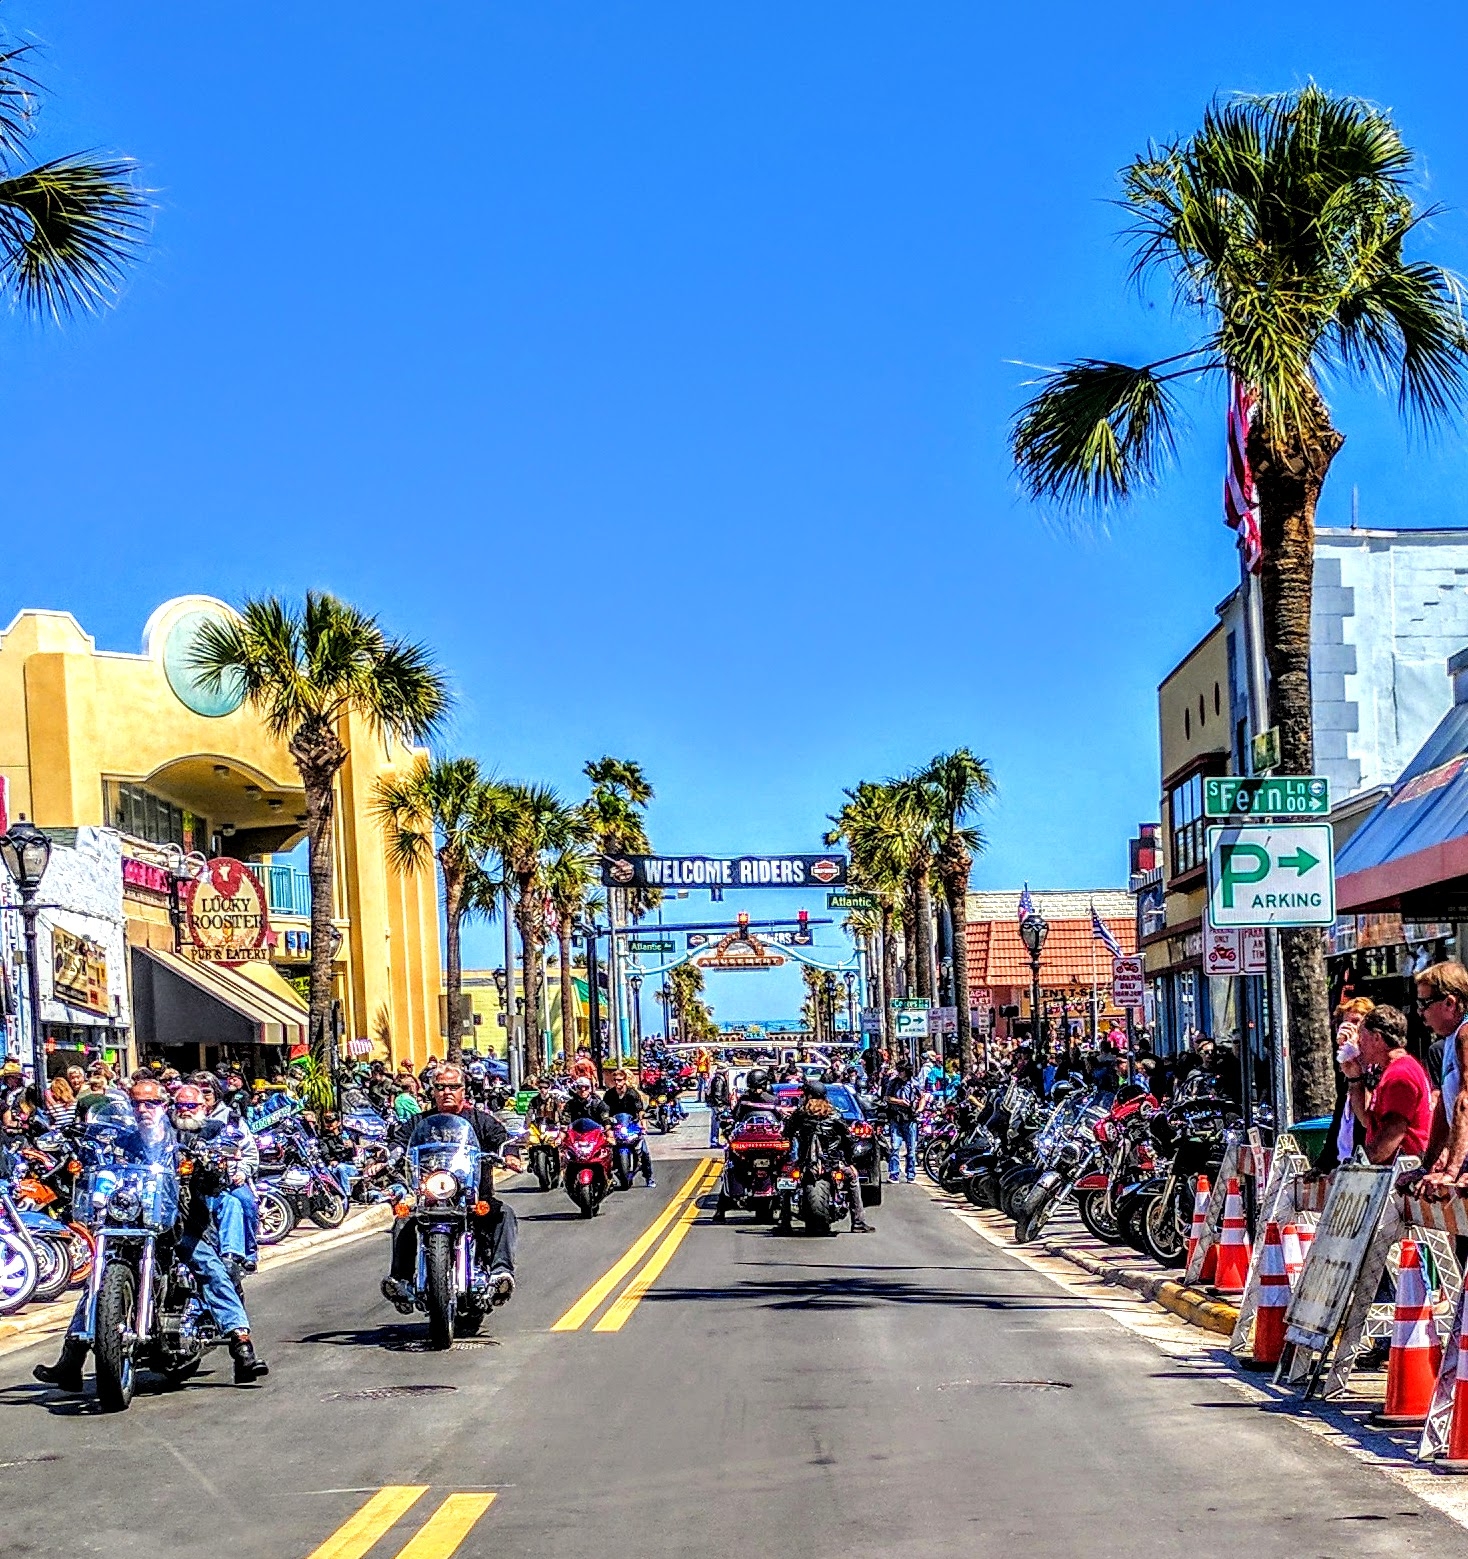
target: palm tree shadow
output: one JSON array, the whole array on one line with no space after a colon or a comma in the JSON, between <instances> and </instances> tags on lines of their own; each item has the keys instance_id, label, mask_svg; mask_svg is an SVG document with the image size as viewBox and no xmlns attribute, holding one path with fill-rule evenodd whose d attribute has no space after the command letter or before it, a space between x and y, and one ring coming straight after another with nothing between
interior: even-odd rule
<instances>
[{"instance_id":1,"label":"palm tree shadow","mask_svg":"<svg viewBox=\"0 0 1468 1559\"><path fill-rule=\"evenodd\" d=\"M747 1279L736 1284L717 1287L655 1287L643 1296L643 1304L716 1301L752 1304L778 1311L795 1309L829 1311L868 1308L889 1304L970 1309L1002 1313L1028 1311L1071 1311L1089 1306L1089 1300L1078 1296L1058 1295L1050 1297L935 1288L905 1280L854 1275L851 1268L830 1269L831 1276L806 1276L784 1280Z\"/></svg>"}]
</instances>

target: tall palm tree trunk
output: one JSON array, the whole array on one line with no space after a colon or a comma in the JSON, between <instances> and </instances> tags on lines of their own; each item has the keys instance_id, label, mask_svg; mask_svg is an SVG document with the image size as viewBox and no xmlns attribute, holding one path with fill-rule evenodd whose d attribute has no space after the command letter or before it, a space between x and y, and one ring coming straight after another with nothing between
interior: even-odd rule
<instances>
[{"instance_id":1,"label":"tall palm tree trunk","mask_svg":"<svg viewBox=\"0 0 1468 1559\"><path fill-rule=\"evenodd\" d=\"M880 953L881 963L881 985L880 1016L882 1045L890 1055L894 1040L892 1003L897 993L897 970L898 960L894 909L884 901L881 907Z\"/></svg>"},{"instance_id":2,"label":"tall palm tree trunk","mask_svg":"<svg viewBox=\"0 0 1468 1559\"><path fill-rule=\"evenodd\" d=\"M1283 773L1311 774L1314 766L1310 649L1316 504L1329 468L1344 439L1330 424L1322 402L1313 429L1280 443L1268 439L1258 423L1250 434L1249 451L1259 496L1262 549L1261 584L1264 646L1270 677L1270 720L1279 730ZM1323 939L1318 928L1301 928L1281 931L1294 1112L1299 1119L1328 1113L1334 1108L1334 1085Z\"/></svg>"},{"instance_id":3,"label":"tall palm tree trunk","mask_svg":"<svg viewBox=\"0 0 1468 1559\"><path fill-rule=\"evenodd\" d=\"M933 1000L935 996L933 972L934 966L933 910L930 869L924 868L914 873L914 890L917 939L916 957L917 963L917 996Z\"/></svg>"},{"instance_id":4,"label":"tall palm tree trunk","mask_svg":"<svg viewBox=\"0 0 1468 1559\"><path fill-rule=\"evenodd\" d=\"M522 949L522 979L524 998L524 1038L527 1066L543 1067L544 1030L542 1020L543 986L543 932L538 887L521 882L516 901L516 920L520 930Z\"/></svg>"},{"instance_id":5,"label":"tall palm tree trunk","mask_svg":"<svg viewBox=\"0 0 1468 1559\"><path fill-rule=\"evenodd\" d=\"M311 888L311 938L308 1013L310 1050L317 1063L325 1066L330 1054L329 1040L334 984L334 857L335 777L348 755L333 726L322 722L308 722L295 732L288 746L302 780L307 809L308 872Z\"/></svg>"},{"instance_id":6,"label":"tall palm tree trunk","mask_svg":"<svg viewBox=\"0 0 1468 1559\"><path fill-rule=\"evenodd\" d=\"M902 953L903 997L914 997L919 993L918 980L918 958L917 914L914 895L910 887L904 892L901 910L902 924Z\"/></svg>"},{"instance_id":7,"label":"tall palm tree trunk","mask_svg":"<svg viewBox=\"0 0 1468 1559\"><path fill-rule=\"evenodd\" d=\"M577 1021L572 963L572 943L571 928L563 917L558 920L557 927L560 966L559 975L563 1045L568 1064L575 1054L579 1037Z\"/></svg>"},{"instance_id":8,"label":"tall palm tree trunk","mask_svg":"<svg viewBox=\"0 0 1468 1559\"><path fill-rule=\"evenodd\" d=\"M461 933L463 905L463 874L446 864L444 870L446 974L446 1018L447 1034L445 1052L446 1060L456 1064L461 1061L463 1045Z\"/></svg>"}]
</instances>

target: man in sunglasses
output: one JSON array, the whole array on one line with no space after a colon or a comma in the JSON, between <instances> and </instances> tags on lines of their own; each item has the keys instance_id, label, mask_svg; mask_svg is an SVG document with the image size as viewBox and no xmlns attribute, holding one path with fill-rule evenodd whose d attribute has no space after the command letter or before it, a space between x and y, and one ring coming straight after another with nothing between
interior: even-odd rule
<instances>
[{"instance_id":1,"label":"man in sunglasses","mask_svg":"<svg viewBox=\"0 0 1468 1559\"><path fill-rule=\"evenodd\" d=\"M1468 1092L1463 1085L1468 1072L1468 969L1453 960L1432 965L1416 976L1416 1007L1425 1025L1443 1042L1441 1091L1433 1110L1431 1129L1422 1156L1423 1170L1405 1180L1403 1189L1413 1189L1428 1200L1447 1201L1457 1193L1468 1157Z\"/></svg>"},{"instance_id":2,"label":"man in sunglasses","mask_svg":"<svg viewBox=\"0 0 1468 1559\"><path fill-rule=\"evenodd\" d=\"M490 1297L496 1306L507 1301L514 1291L514 1255L518 1222L513 1211L493 1196L493 1155L501 1155L507 1168L517 1172L524 1167L519 1157L502 1153L509 1134L497 1116L472 1104L467 1097L463 1068L450 1064L437 1066L431 1079L429 1113L452 1114L466 1121L477 1138L482 1153L478 1199L489 1204L489 1213L474 1217L478 1254L489 1273ZM390 1276L383 1280L382 1293L403 1314L411 1313L415 1302L414 1279L417 1265L417 1229L414 1219L399 1219L393 1228Z\"/></svg>"}]
</instances>

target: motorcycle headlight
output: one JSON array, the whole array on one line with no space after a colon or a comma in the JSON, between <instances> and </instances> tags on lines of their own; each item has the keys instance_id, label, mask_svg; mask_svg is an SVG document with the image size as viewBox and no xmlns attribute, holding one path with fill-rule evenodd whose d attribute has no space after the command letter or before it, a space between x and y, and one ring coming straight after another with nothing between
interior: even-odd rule
<instances>
[{"instance_id":1,"label":"motorcycle headlight","mask_svg":"<svg viewBox=\"0 0 1468 1559\"><path fill-rule=\"evenodd\" d=\"M136 1223L141 1216L142 1210L141 1198L132 1190L125 1188L112 1192L107 1205L107 1216L113 1221L125 1224Z\"/></svg>"},{"instance_id":2,"label":"motorcycle headlight","mask_svg":"<svg viewBox=\"0 0 1468 1559\"><path fill-rule=\"evenodd\" d=\"M423 1193L432 1200L445 1201L453 1199L458 1193L460 1188L458 1178L453 1174L445 1170L428 1174L422 1182Z\"/></svg>"}]
</instances>

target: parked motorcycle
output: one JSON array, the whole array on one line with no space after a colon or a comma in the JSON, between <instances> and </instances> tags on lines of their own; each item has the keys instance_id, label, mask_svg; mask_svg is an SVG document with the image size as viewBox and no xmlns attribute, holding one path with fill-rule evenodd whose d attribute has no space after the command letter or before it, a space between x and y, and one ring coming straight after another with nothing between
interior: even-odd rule
<instances>
[{"instance_id":1,"label":"parked motorcycle","mask_svg":"<svg viewBox=\"0 0 1468 1559\"><path fill-rule=\"evenodd\" d=\"M476 1257L473 1216L489 1210L478 1198L482 1153L470 1123L458 1115L432 1114L416 1118L406 1148L414 1199L407 1214L415 1222L417 1235L416 1306L427 1313L430 1348L448 1349L456 1335L476 1334L491 1305L488 1278Z\"/></svg>"},{"instance_id":2,"label":"parked motorcycle","mask_svg":"<svg viewBox=\"0 0 1468 1559\"><path fill-rule=\"evenodd\" d=\"M261 1160L256 1182L257 1199L260 1203L260 1242L274 1244L302 1219L308 1217L321 1228L332 1229L339 1227L349 1212L348 1199L326 1163L318 1143L297 1119L289 1119L257 1137ZM288 1204L289 1218L283 1230L278 1197Z\"/></svg>"},{"instance_id":3,"label":"parked motorcycle","mask_svg":"<svg viewBox=\"0 0 1468 1559\"><path fill-rule=\"evenodd\" d=\"M613 1170L613 1151L611 1139L601 1125L588 1120L571 1123L565 1133L563 1143L565 1190L585 1218L594 1217L611 1187Z\"/></svg>"},{"instance_id":4,"label":"parked motorcycle","mask_svg":"<svg viewBox=\"0 0 1468 1559\"><path fill-rule=\"evenodd\" d=\"M21 1213L12 1199L4 1182L0 1180L0 1315L10 1314L25 1305L34 1295L42 1264L34 1241Z\"/></svg>"}]
</instances>

